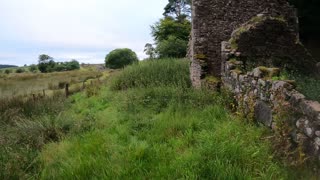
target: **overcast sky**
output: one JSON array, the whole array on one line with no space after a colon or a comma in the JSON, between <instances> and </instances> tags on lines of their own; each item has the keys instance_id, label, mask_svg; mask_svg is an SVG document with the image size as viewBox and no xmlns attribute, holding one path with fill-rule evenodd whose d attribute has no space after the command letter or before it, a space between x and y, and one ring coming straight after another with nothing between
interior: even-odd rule
<instances>
[{"instance_id":1,"label":"overcast sky","mask_svg":"<svg viewBox=\"0 0 320 180\"><path fill-rule=\"evenodd\" d=\"M71 59L76 59L81 62L90 63L103 63L105 55L111 50L118 48L130 48L134 50L140 58L144 58L143 48L146 43L152 42L152 38L150 34L150 26L160 18L162 17L163 9L168 0L0 0L0 64L9 64L20 65L37 63L38 54L47 54L55 58L56 61L63 61Z\"/></svg>"}]
</instances>

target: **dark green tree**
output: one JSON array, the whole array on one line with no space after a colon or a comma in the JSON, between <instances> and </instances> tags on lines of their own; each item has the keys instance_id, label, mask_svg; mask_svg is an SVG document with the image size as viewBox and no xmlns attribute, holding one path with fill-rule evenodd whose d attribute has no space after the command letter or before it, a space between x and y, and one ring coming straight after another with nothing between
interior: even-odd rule
<instances>
[{"instance_id":1,"label":"dark green tree","mask_svg":"<svg viewBox=\"0 0 320 180\"><path fill-rule=\"evenodd\" d=\"M29 71L32 72L36 72L38 69L37 65L33 64L29 66Z\"/></svg>"},{"instance_id":2,"label":"dark green tree","mask_svg":"<svg viewBox=\"0 0 320 180\"><path fill-rule=\"evenodd\" d=\"M187 51L187 47L191 30L191 23L186 18L182 21L176 20L174 18L170 17L166 17L154 24L156 25L151 26L152 31L151 33L154 39L156 45L155 49L159 57L171 57L182 58L186 56Z\"/></svg>"},{"instance_id":3,"label":"dark green tree","mask_svg":"<svg viewBox=\"0 0 320 180\"><path fill-rule=\"evenodd\" d=\"M18 68L18 70L17 68L15 72L17 73L21 73L25 72L25 69L21 68Z\"/></svg>"},{"instance_id":4,"label":"dark green tree","mask_svg":"<svg viewBox=\"0 0 320 180\"><path fill-rule=\"evenodd\" d=\"M116 49L112 51L106 56L105 60L105 64L107 68L116 69L122 68L128 65L139 61L135 52L134 53L131 49L125 48L121 49Z\"/></svg>"},{"instance_id":5,"label":"dark green tree","mask_svg":"<svg viewBox=\"0 0 320 180\"><path fill-rule=\"evenodd\" d=\"M6 69L5 72L5 74L9 74L13 72L12 71L11 69Z\"/></svg>"},{"instance_id":6,"label":"dark green tree","mask_svg":"<svg viewBox=\"0 0 320 180\"><path fill-rule=\"evenodd\" d=\"M71 61L66 63L66 69L69 70L75 70L80 69L80 65L78 61L74 59L72 60Z\"/></svg>"},{"instance_id":7,"label":"dark green tree","mask_svg":"<svg viewBox=\"0 0 320 180\"><path fill-rule=\"evenodd\" d=\"M169 16L171 16L177 19L178 20L182 20L186 18L191 16L191 0L168 0L168 4L165 6L163 15L166 17Z\"/></svg>"},{"instance_id":8,"label":"dark green tree","mask_svg":"<svg viewBox=\"0 0 320 180\"><path fill-rule=\"evenodd\" d=\"M175 18L170 17L166 17L162 19L160 19L160 21L156 23L152 26L151 27L152 32L151 33L156 43L161 42L159 41L167 40L169 36L174 36L180 39L185 40L189 40L189 36L191 31L191 25L190 21L186 20L186 19L181 22L174 19Z\"/></svg>"},{"instance_id":9,"label":"dark green tree","mask_svg":"<svg viewBox=\"0 0 320 180\"><path fill-rule=\"evenodd\" d=\"M186 40L180 39L174 36L169 36L168 39L164 40L160 42L159 43L157 47L157 51L159 55L160 58L170 57L175 58L181 58L185 57L187 53L187 49L188 41Z\"/></svg>"},{"instance_id":10,"label":"dark green tree","mask_svg":"<svg viewBox=\"0 0 320 180\"><path fill-rule=\"evenodd\" d=\"M38 68L42 73L51 72L53 71L55 64L54 60L53 59L53 58L48 55L44 54L43 54L39 56L38 63Z\"/></svg>"},{"instance_id":11,"label":"dark green tree","mask_svg":"<svg viewBox=\"0 0 320 180\"><path fill-rule=\"evenodd\" d=\"M156 51L152 44L148 43L145 45L144 52L150 57L147 59L155 59L156 57Z\"/></svg>"}]
</instances>

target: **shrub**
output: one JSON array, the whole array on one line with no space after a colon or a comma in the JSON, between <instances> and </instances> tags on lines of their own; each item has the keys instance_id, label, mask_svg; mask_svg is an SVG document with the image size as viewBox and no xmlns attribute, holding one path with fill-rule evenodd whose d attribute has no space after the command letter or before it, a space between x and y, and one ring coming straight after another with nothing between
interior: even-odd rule
<instances>
[{"instance_id":1,"label":"shrub","mask_svg":"<svg viewBox=\"0 0 320 180\"><path fill-rule=\"evenodd\" d=\"M7 69L6 68L5 73L8 74L12 73L12 70L11 69Z\"/></svg>"},{"instance_id":2,"label":"shrub","mask_svg":"<svg viewBox=\"0 0 320 180\"><path fill-rule=\"evenodd\" d=\"M70 61L72 62L68 62L64 63L66 64L66 69L69 70L73 70L80 69L80 65L78 61L74 60Z\"/></svg>"},{"instance_id":3,"label":"shrub","mask_svg":"<svg viewBox=\"0 0 320 180\"><path fill-rule=\"evenodd\" d=\"M25 72L25 69L21 68L17 68L19 69L16 69L16 73L21 73Z\"/></svg>"},{"instance_id":4,"label":"shrub","mask_svg":"<svg viewBox=\"0 0 320 180\"><path fill-rule=\"evenodd\" d=\"M105 64L107 68L116 69L122 68L126 66L135 62L138 62L138 59L136 53L131 50L127 48L123 48L125 49L116 49L112 51L106 56L105 60Z\"/></svg>"},{"instance_id":5,"label":"shrub","mask_svg":"<svg viewBox=\"0 0 320 180\"><path fill-rule=\"evenodd\" d=\"M32 72L36 72L38 69L37 65L32 64L32 65L29 66L29 71Z\"/></svg>"}]
</instances>

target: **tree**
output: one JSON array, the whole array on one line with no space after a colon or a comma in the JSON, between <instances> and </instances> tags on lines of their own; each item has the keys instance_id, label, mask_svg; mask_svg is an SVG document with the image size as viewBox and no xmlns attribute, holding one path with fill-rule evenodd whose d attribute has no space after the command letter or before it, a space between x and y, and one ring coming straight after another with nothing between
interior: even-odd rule
<instances>
[{"instance_id":1,"label":"tree","mask_svg":"<svg viewBox=\"0 0 320 180\"><path fill-rule=\"evenodd\" d=\"M42 73L51 72L53 71L55 65L55 61L54 63L53 58L45 54L43 54L39 56L39 61L38 59L39 65L38 63L38 68Z\"/></svg>"},{"instance_id":2,"label":"tree","mask_svg":"<svg viewBox=\"0 0 320 180\"><path fill-rule=\"evenodd\" d=\"M12 71L11 69L6 69L5 72L5 74L9 74L13 72Z\"/></svg>"},{"instance_id":3,"label":"tree","mask_svg":"<svg viewBox=\"0 0 320 180\"><path fill-rule=\"evenodd\" d=\"M186 18L186 17L190 17L191 13L191 0L167 0L169 1L167 5L165 6L163 15L166 17L169 16L171 16L177 19L177 20L182 19L182 20Z\"/></svg>"},{"instance_id":4,"label":"tree","mask_svg":"<svg viewBox=\"0 0 320 180\"><path fill-rule=\"evenodd\" d=\"M131 49L125 48L123 49L116 49L112 51L106 56L105 60L105 64L107 68L116 69L122 68L125 67L125 66L139 61L135 52L134 53Z\"/></svg>"},{"instance_id":5,"label":"tree","mask_svg":"<svg viewBox=\"0 0 320 180\"><path fill-rule=\"evenodd\" d=\"M189 37L191 30L191 24L186 18L182 21L176 20L174 18L170 17L165 17L158 22L153 26L151 26L152 30L152 32L151 33L154 39L156 46L155 50L158 54L159 57L169 57L182 58L186 56Z\"/></svg>"},{"instance_id":6,"label":"tree","mask_svg":"<svg viewBox=\"0 0 320 180\"><path fill-rule=\"evenodd\" d=\"M37 69L37 65L33 64L29 66L29 71L32 72L36 72L38 68Z\"/></svg>"},{"instance_id":7,"label":"tree","mask_svg":"<svg viewBox=\"0 0 320 180\"><path fill-rule=\"evenodd\" d=\"M188 18L191 14L191 0L168 0L168 3L164 9L165 12L163 14L165 17L161 19L153 25L151 27L151 34L154 39L156 47L155 48L149 43L145 45L144 52L150 57L172 57L181 58L186 56L190 33L191 31L191 23Z\"/></svg>"},{"instance_id":8,"label":"tree","mask_svg":"<svg viewBox=\"0 0 320 180\"><path fill-rule=\"evenodd\" d=\"M156 53L155 49L152 44L148 43L145 45L144 52L147 53L145 54L149 56L149 59L155 59L156 57Z\"/></svg>"},{"instance_id":9,"label":"tree","mask_svg":"<svg viewBox=\"0 0 320 180\"><path fill-rule=\"evenodd\" d=\"M160 58L170 57L175 58L181 58L185 57L187 53L187 49L188 41L180 39L174 36L168 36L170 37L166 40L160 42L157 47L157 51L159 55Z\"/></svg>"},{"instance_id":10,"label":"tree","mask_svg":"<svg viewBox=\"0 0 320 180\"><path fill-rule=\"evenodd\" d=\"M164 40L167 40L169 36L174 36L180 39L185 40L189 40L189 36L191 31L191 23L187 20L179 21L175 20L171 17L165 17L158 22L151 26L151 30L152 30L151 34L154 38L155 42L157 43Z\"/></svg>"},{"instance_id":11,"label":"tree","mask_svg":"<svg viewBox=\"0 0 320 180\"><path fill-rule=\"evenodd\" d=\"M72 60L70 61L72 62L67 62L66 65L66 69L69 70L73 70L80 69L80 65L78 61L74 59Z\"/></svg>"},{"instance_id":12,"label":"tree","mask_svg":"<svg viewBox=\"0 0 320 180\"><path fill-rule=\"evenodd\" d=\"M49 60L53 60L53 58L48 55L44 54L40 54L42 55L39 55L39 63L45 63L51 61Z\"/></svg>"},{"instance_id":13,"label":"tree","mask_svg":"<svg viewBox=\"0 0 320 180\"><path fill-rule=\"evenodd\" d=\"M16 73L21 73L25 72L25 69L21 68L17 68L19 69L16 69Z\"/></svg>"}]
</instances>

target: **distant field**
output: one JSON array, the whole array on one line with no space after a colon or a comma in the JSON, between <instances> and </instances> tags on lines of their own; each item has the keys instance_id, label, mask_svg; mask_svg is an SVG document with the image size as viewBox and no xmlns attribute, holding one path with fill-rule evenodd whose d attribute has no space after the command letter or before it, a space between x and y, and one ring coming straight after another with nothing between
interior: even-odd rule
<instances>
[{"instance_id":1,"label":"distant field","mask_svg":"<svg viewBox=\"0 0 320 180\"><path fill-rule=\"evenodd\" d=\"M3 98L12 96L25 95L42 92L44 90L55 90L63 88L64 84L68 83L71 85L77 85L75 84L81 85L85 81L89 79L95 79L101 77L103 77L106 73L96 70L96 68L87 67L80 70L64 72L45 73L29 73L31 72L16 74L18 73L12 73L8 75L2 74L0 76L0 98Z\"/></svg>"}]
</instances>

